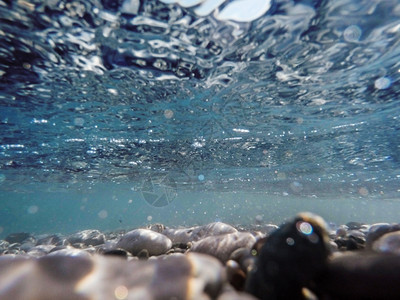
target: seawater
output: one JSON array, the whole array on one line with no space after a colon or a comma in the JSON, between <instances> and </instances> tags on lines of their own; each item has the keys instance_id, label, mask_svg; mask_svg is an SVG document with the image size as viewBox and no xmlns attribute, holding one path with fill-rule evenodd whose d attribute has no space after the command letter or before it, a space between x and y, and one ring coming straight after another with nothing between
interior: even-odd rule
<instances>
[{"instance_id":1,"label":"seawater","mask_svg":"<svg viewBox=\"0 0 400 300\"><path fill-rule=\"evenodd\" d=\"M396 1L311 1L237 1L149 1L0 1L0 237L19 230L34 233L66 233L88 228L107 230L136 227L159 222L171 226L187 226L221 220L232 224L279 223L301 210L314 211L335 224L351 221L367 222L399 222L400 168L400 108L399 104L400 50L400 4Z\"/></svg>"}]
</instances>

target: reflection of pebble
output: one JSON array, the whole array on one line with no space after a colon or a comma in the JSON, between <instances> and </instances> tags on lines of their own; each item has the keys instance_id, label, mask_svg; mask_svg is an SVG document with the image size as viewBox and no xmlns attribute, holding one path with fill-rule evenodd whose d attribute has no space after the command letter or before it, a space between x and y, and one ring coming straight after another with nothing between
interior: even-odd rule
<instances>
[{"instance_id":1,"label":"reflection of pebble","mask_svg":"<svg viewBox=\"0 0 400 300\"><path fill-rule=\"evenodd\" d=\"M129 232L122 236L115 247L121 248L131 253L136 256L141 251L145 249L148 251L150 256L157 255L165 254L172 247L172 243L170 239L164 235L147 229L137 229Z\"/></svg>"}]
</instances>

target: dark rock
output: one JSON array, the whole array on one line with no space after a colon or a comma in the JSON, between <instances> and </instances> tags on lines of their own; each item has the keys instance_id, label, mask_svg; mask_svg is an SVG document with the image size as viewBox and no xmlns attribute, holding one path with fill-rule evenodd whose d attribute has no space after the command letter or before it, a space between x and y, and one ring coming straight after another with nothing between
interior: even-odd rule
<instances>
[{"instance_id":1,"label":"dark rock","mask_svg":"<svg viewBox=\"0 0 400 300\"><path fill-rule=\"evenodd\" d=\"M28 233L22 232L20 233L13 233L8 235L5 239L5 241L9 242L11 244L15 243L19 243L21 244L28 238L32 236Z\"/></svg>"},{"instance_id":2,"label":"dark rock","mask_svg":"<svg viewBox=\"0 0 400 300\"><path fill-rule=\"evenodd\" d=\"M72 244L78 243L82 243L86 245L87 246L91 245L94 246L102 244L105 242L105 235L99 231L97 230L83 230L85 231L78 232L68 237L68 241Z\"/></svg>"},{"instance_id":3,"label":"dark rock","mask_svg":"<svg viewBox=\"0 0 400 300\"><path fill-rule=\"evenodd\" d=\"M238 262L237 262L233 260L228 260L226 263L226 269L227 279L230 284L238 291L243 291L245 287L246 275L246 274L242 269Z\"/></svg>"},{"instance_id":4,"label":"dark rock","mask_svg":"<svg viewBox=\"0 0 400 300\"><path fill-rule=\"evenodd\" d=\"M350 230L359 229L363 226L361 225L365 225L363 223L357 222L350 222L346 223L346 225Z\"/></svg>"},{"instance_id":5,"label":"dark rock","mask_svg":"<svg viewBox=\"0 0 400 300\"><path fill-rule=\"evenodd\" d=\"M290 221L284 224L267 238L258 255L255 268L249 273L246 285L246 290L261 299L303 299L303 288L314 289L314 281L318 276L326 267L327 259L330 252L329 239L326 225L322 218L308 213L302 213Z\"/></svg>"},{"instance_id":6,"label":"dark rock","mask_svg":"<svg viewBox=\"0 0 400 300\"><path fill-rule=\"evenodd\" d=\"M236 232L234 233L226 234L215 236L210 236L193 243L193 244L189 251L192 252L205 253L216 257L224 263L229 259L231 255L236 249L241 248L246 248L250 249L256 241L255 237L251 234L247 232Z\"/></svg>"},{"instance_id":7,"label":"dark rock","mask_svg":"<svg viewBox=\"0 0 400 300\"><path fill-rule=\"evenodd\" d=\"M138 258L142 260L146 260L148 259L150 255L149 256L149 251L146 249L142 249L137 255Z\"/></svg>"},{"instance_id":8,"label":"dark rock","mask_svg":"<svg viewBox=\"0 0 400 300\"><path fill-rule=\"evenodd\" d=\"M325 272L317 278L317 286L322 299L333 299L337 300L354 299L379 299L392 300L399 299L400 291L400 277L397 272L400 268L400 256L391 254L380 254L369 251L363 251L359 252L354 252L336 255L330 259Z\"/></svg>"},{"instance_id":9,"label":"dark rock","mask_svg":"<svg viewBox=\"0 0 400 300\"><path fill-rule=\"evenodd\" d=\"M165 254L172 247L172 243L170 239L164 235L147 229L137 229L129 232L122 236L118 242L115 247L123 249L131 253L136 256L141 250L146 249L150 256L157 255Z\"/></svg>"},{"instance_id":10,"label":"dark rock","mask_svg":"<svg viewBox=\"0 0 400 300\"><path fill-rule=\"evenodd\" d=\"M118 257L127 258L128 256L128 252L122 249L114 249L112 250L108 250L103 252L102 254L106 256L114 256Z\"/></svg>"}]
</instances>

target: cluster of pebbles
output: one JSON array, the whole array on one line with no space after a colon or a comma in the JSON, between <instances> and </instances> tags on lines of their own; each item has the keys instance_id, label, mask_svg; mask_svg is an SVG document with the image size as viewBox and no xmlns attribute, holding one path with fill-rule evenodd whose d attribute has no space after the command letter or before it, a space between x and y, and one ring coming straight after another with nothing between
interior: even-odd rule
<instances>
[{"instance_id":1,"label":"cluster of pebbles","mask_svg":"<svg viewBox=\"0 0 400 300\"><path fill-rule=\"evenodd\" d=\"M200 299L237 300L260 299L400 299L400 225L384 223L369 225L352 222L335 228L328 227L321 218L309 213L302 213L280 226L272 225L256 225L250 228L238 228L219 222L188 228L167 228L160 224L130 231L105 234L97 230L85 230L68 236L54 235L33 236L26 233L14 233L0 241L0 299L155 299Z\"/></svg>"}]
</instances>

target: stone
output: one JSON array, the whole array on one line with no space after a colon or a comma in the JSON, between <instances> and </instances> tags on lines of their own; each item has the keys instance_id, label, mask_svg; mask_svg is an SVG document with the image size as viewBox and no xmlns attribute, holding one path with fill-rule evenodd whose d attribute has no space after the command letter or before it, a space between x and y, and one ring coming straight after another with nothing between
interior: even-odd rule
<instances>
[{"instance_id":1,"label":"stone","mask_svg":"<svg viewBox=\"0 0 400 300\"><path fill-rule=\"evenodd\" d=\"M91 245L94 246L102 244L105 242L105 235L98 230L85 230L76 233L70 236L69 236L67 240L72 244L81 243L85 244L87 246Z\"/></svg>"},{"instance_id":2,"label":"stone","mask_svg":"<svg viewBox=\"0 0 400 300\"><path fill-rule=\"evenodd\" d=\"M155 223L157 224L153 224L149 225L147 229L149 229L156 232L161 233L165 230L165 226L163 224Z\"/></svg>"},{"instance_id":3,"label":"stone","mask_svg":"<svg viewBox=\"0 0 400 300\"><path fill-rule=\"evenodd\" d=\"M256 239L251 233L245 232L235 232L233 233L225 234L214 236L209 236L198 241L193 243L193 244L189 251L194 252L203 253L211 255L217 258L224 263L228 261L232 253L236 250L240 248L246 248L250 249L255 243Z\"/></svg>"},{"instance_id":4,"label":"stone","mask_svg":"<svg viewBox=\"0 0 400 300\"><path fill-rule=\"evenodd\" d=\"M63 243L63 239L60 237L56 235L47 235L39 237L36 244L39 245L62 245Z\"/></svg>"},{"instance_id":5,"label":"stone","mask_svg":"<svg viewBox=\"0 0 400 300\"><path fill-rule=\"evenodd\" d=\"M80 257L88 257L92 256L88 252L84 250L78 249L72 248L74 247L67 246L66 248L53 251L52 251L46 256L61 256Z\"/></svg>"},{"instance_id":6,"label":"stone","mask_svg":"<svg viewBox=\"0 0 400 300\"><path fill-rule=\"evenodd\" d=\"M400 278L398 271L400 268L400 255L376 253L372 251L350 251L352 252L340 253L330 258L329 262L323 276L316 277L316 285L318 288L318 294L321 295L321 299L379 299L392 300L399 299L400 291Z\"/></svg>"},{"instance_id":7,"label":"stone","mask_svg":"<svg viewBox=\"0 0 400 300\"><path fill-rule=\"evenodd\" d=\"M237 230L231 225L220 222L214 222L207 225L181 229L165 229L162 233L171 239L174 244L185 244L190 242L197 241L205 237L218 235L237 232Z\"/></svg>"},{"instance_id":8,"label":"stone","mask_svg":"<svg viewBox=\"0 0 400 300\"><path fill-rule=\"evenodd\" d=\"M53 245L38 245L32 248L28 251L27 250L27 254L31 256L38 257L46 255L56 246Z\"/></svg>"},{"instance_id":9,"label":"stone","mask_svg":"<svg viewBox=\"0 0 400 300\"><path fill-rule=\"evenodd\" d=\"M88 299L123 299L142 300L165 299L205 299L216 299L221 292L226 281L224 269L220 262L212 257L195 253L184 255L173 255L148 261L135 260L129 261L116 257L109 257L98 255L91 257L74 257L61 255L45 256L40 258L0 257L0 294L2 300L9 300L22 299L26 300L45 299L57 299L62 300L75 299L79 300Z\"/></svg>"},{"instance_id":10,"label":"stone","mask_svg":"<svg viewBox=\"0 0 400 300\"><path fill-rule=\"evenodd\" d=\"M157 255L165 254L172 247L172 243L170 239L164 235L153 231L148 229L137 229L129 232L120 238L116 245L116 248L120 248L125 250L136 256L145 248L150 256Z\"/></svg>"},{"instance_id":11,"label":"stone","mask_svg":"<svg viewBox=\"0 0 400 300\"><path fill-rule=\"evenodd\" d=\"M9 242L11 244L17 243L21 244L28 238L32 236L28 233L22 232L18 233L13 233L8 235L5 239L5 241Z\"/></svg>"},{"instance_id":12,"label":"stone","mask_svg":"<svg viewBox=\"0 0 400 300\"><path fill-rule=\"evenodd\" d=\"M388 223L376 223L378 224L374 224L370 227L366 237L366 248L370 250L374 242L384 235L391 232L400 231L400 224L394 224L392 225Z\"/></svg>"},{"instance_id":13,"label":"stone","mask_svg":"<svg viewBox=\"0 0 400 300\"><path fill-rule=\"evenodd\" d=\"M385 234L375 241L372 246L372 250L379 252L390 253L396 254L400 255L400 231L396 231L394 232L390 232Z\"/></svg>"},{"instance_id":14,"label":"stone","mask_svg":"<svg viewBox=\"0 0 400 300\"><path fill-rule=\"evenodd\" d=\"M314 287L313 283L315 280L325 268L330 251L328 231L324 220L320 217L310 213L301 213L288 222L281 225L279 229L266 238L265 242L257 254L255 266L249 273L246 283L246 291L261 299L303 299L303 290L306 288L310 290Z\"/></svg>"}]
</instances>

